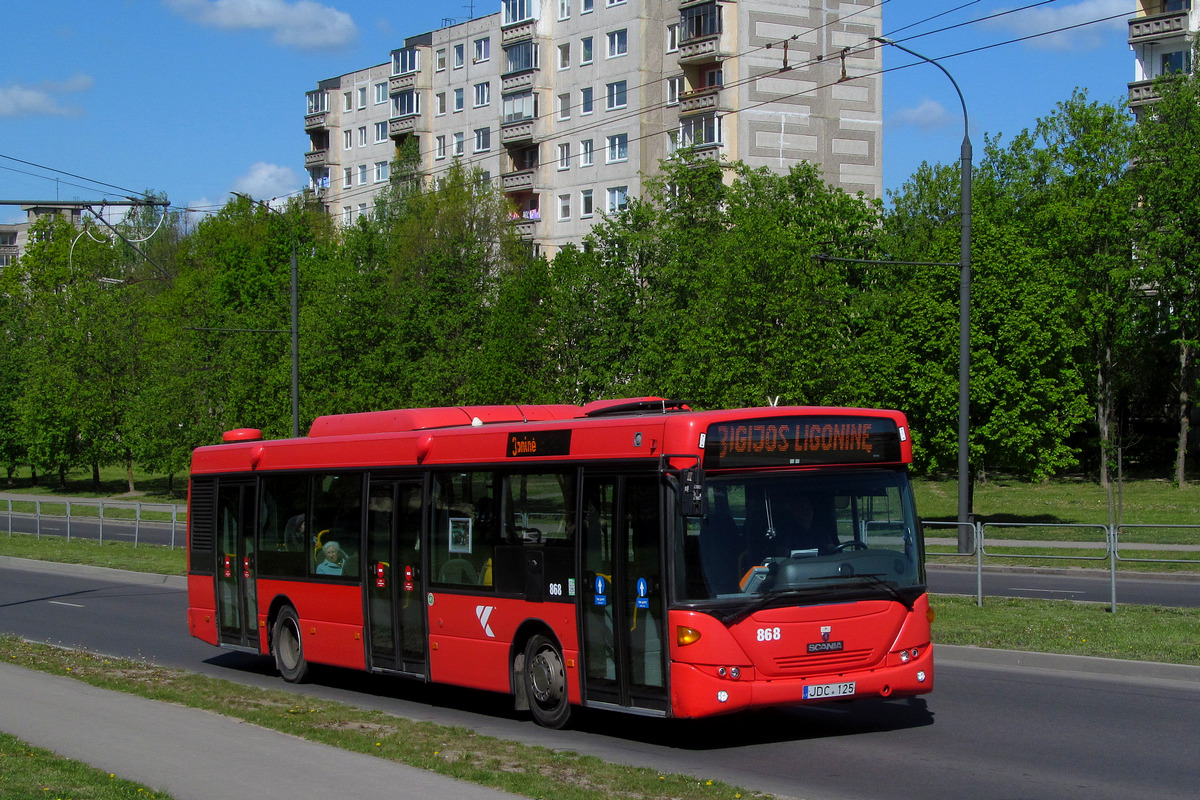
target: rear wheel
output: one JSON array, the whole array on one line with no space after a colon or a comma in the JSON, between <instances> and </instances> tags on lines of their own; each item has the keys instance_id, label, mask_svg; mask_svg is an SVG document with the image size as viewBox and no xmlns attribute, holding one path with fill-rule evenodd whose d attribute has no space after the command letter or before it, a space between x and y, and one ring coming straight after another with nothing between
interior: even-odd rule
<instances>
[{"instance_id":1,"label":"rear wheel","mask_svg":"<svg viewBox=\"0 0 1200 800\"><path fill-rule=\"evenodd\" d=\"M526 693L534 720L543 727L558 729L565 725L570 715L564 660L559 647L549 638L540 634L532 637L526 645L523 675Z\"/></svg>"},{"instance_id":2,"label":"rear wheel","mask_svg":"<svg viewBox=\"0 0 1200 800\"><path fill-rule=\"evenodd\" d=\"M285 680L294 683L304 682L308 678L309 667L304 657L299 620L295 610L290 606L286 606L280 610L273 628L272 647L277 669Z\"/></svg>"}]
</instances>

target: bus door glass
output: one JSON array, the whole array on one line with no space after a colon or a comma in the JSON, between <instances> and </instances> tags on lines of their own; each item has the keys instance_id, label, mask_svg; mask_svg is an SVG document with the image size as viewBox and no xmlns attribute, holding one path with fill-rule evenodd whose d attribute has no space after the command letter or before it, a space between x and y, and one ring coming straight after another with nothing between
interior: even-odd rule
<instances>
[{"instance_id":1,"label":"bus door glass","mask_svg":"<svg viewBox=\"0 0 1200 800\"><path fill-rule=\"evenodd\" d=\"M217 508L217 560L216 569L219 640L223 644L257 649L256 565L253 540L253 507L254 485L249 483L227 483L222 481L218 487Z\"/></svg>"},{"instance_id":2,"label":"bus door glass","mask_svg":"<svg viewBox=\"0 0 1200 800\"><path fill-rule=\"evenodd\" d=\"M664 636L666 631L662 589L661 500L657 475L633 477L585 476L583 496L584 548L582 559L581 592L585 673L585 698L589 704L603 703L659 711L667 710Z\"/></svg>"},{"instance_id":3,"label":"bus door glass","mask_svg":"<svg viewBox=\"0 0 1200 800\"><path fill-rule=\"evenodd\" d=\"M422 487L418 480L375 480L370 481L367 515L367 539L366 580L371 663L373 667L422 675L426 674L424 614L420 547Z\"/></svg>"}]
</instances>

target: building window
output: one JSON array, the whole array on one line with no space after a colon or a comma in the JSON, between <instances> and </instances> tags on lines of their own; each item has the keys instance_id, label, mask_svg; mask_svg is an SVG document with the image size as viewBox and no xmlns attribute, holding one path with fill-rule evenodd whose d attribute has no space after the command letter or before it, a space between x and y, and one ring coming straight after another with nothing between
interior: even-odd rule
<instances>
[{"instance_id":1,"label":"building window","mask_svg":"<svg viewBox=\"0 0 1200 800\"><path fill-rule=\"evenodd\" d=\"M607 33L608 50L608 58L622 56L627 54L627 29L620 30Z\"/></svg>"},{"instance_id":2,"label":"building window","mask_svg":"<svg viewBox=\"0 0 1200 800\"><path fill-rule=\"evenodd\" d=\"M401 117L414 115L420 113L419 94L416 90L411 89L398 93L394 99L394 116Z\"/></svg>"},{"instance_id":3,"label":"building window","mask_svg":"<svg viewBox=\"0 0 1200 800\"><path fill-rule=\"evenodd\" d=\"M375 142L378 143L386 142L388 138L388 122L380 122L375 124Z\"/></svg>"},{"instance_id":4,"label":"building window","mask_svg":"<svg viewBox=\"0 0 1200 800\"><path fill-rule=\"evenodd\" d=\"M607 152L606 163L612 163L626 161L628 158L628 135L623 133L607 137Z\"/></svg>"},{"instance_id":5,"label":"building window","mask_svg":"<svg viewBox=\"0 0 1200 800\"><path fill-rule=\"evenodd\" d=\"M374 101L376 105L382 104L388 102L388 83L382 82L374 85L375 92L374 93L375 99Z\"/></svg>"},{"instance_id":6,"label":"building window","mask_svg":"<svg viewBox=\"0 0 1200 800\"><path fill-rule=\"evenodd\" d=\"M510 25L532 19L535 0L503 0L503 25Z\"/></svg>"},{"instance_id":7,"label":"building window","mask_svg":"<svg viewBox=\"0 0 1200 800\"><path fill-rule=\"evenodd\" d=\"M538 111L537 96L532 92L524 92L515 94L502 96L502 119L505 124L510 123L524 121L536 118Z\"/></svg>"},{"instance_id":8,"label":"building window","mask_svg":"<svg viewBox=\"0 0 1200 800\"><path fill-rule=\"evenodd\" d=\"M368 141L367 134L367 126L360 126L358 129L358 145L362 147L366 146Z\"/></svg>"},{"instance_id":9,"label":"building window","mask_svg":"<svg viewBox=\"0 0 1200 800\"><path fill-rule=\"evenodd\" d=\"M443 48L437 50L435 54L435 71L440 72L446 70L446 50Z\"/></svg>"},{"instance_id":10,"label":"building window","mask_svg":"<svg viewBox=\"0 0 1200 800\"><path fill-rule=\"evenodd\" d=\"M684 79L682 76L669 78L667 82L667 105L673 105L678 104L681 95L683 91Z\"/></svg>"},{"instance_id":11,"label":"building window","mask_svg":"<svg viewBox=\"0 0 1200 800\"><path fill-rule=\"evenodd\" d=\"M376 183L382 182L388 180L388 170L389 166L387 161L380 161L375 163L375 176L374 178Z\"/></svg>"},{"instance_id":12,"label":"building window","mask_svg":"<svg viewBox=\"0 0 1200 800\"><path fill-rule=\"evenodd\" d=\"M455 70L463 67L465 62L465 44L460 44L453 45L453 66Z\"/></svg>"},{"instance_id":13,"label":"building window","mask_svg":"<svg viewBox=\"0 0 1200 800\"><path fill-rule=\"evenodd\" d=\"M1161 74L1168 75L1175 73L1191 73L1191 54L1189 50L1185 50L1162 54L1161 59Z\"/></svg>"},{"instance_id":14,"label":"building window","mask_svg":"<svg viewBox=\"0 0 1200 800\"><path fill-rule=\"evenodd\" d=\"M558 70L564 70L570 67L570 43L558 46L557 50L558 54Z\"/></svg>"},{"instance_id":15,"label":"building window","mask_svg":"<svg viewBox=\"0 0 1200 800\"><path fill-rule=\"evenodd\" d=\"M343 188L352 188L353 173L352 168L346 166L343 170Z\"/></svg>"},{"instance_id":16,"label":"building window","mask_svg":"<svg viewBox=\"0 0 1200 800\"><path fill-rule=\"evenodd\" d=\"M358 109L362 110L366 108L368 91L367 87L364 86L357 89L358 99Z\"/></svg>"},{"instance_id":17,"label":"building window","mask_svg":"<svg viewBox=\"0 0 1200 800\"><path fill-rule=\"evenodd\" d=\"M593 140L590 139L586 140L582 140L580 144L580 157L579 161L581 167L593 166L594 160L594 149Z\"/></svg>"},{"instance_id":18,"label":"building window","mask_svg":"<svg viewBox=\"0 0 1200 800\"><path fill-rule=\"evenodd\" d=\"M608 188L607 193L607 212L611 214L626 210L628 203L627 190L627 186L621 186Z\"/></svg>"},{"instance_id":19,"label":"building window","mask_svg":"<svg viewBox=\"0 0 1200 800\"><path fill-rule=\"evenodd\" d=\"M567 170L570 166L570 143L558 144L558 170Z\"/></svg>"},{"instance_id":20,"label":"building window","mask_svg":"<svg viewBox=\"0 0 1200 800\"><path fill-rule=\"evenodd\" d=\"M343 150L351 150L353 146L353 130L343 130Z\"/></svg>"},{"instance_id":21,"label":"building window","mask_svg":"<svg viewBox=\"0 0 1200 800\"><path fill-rule=\"evenodd\" d=\"M667 154L672 156L679 148L679 130L671 130L667 132L668 141Z\"/></svg>"},{"instance_id":22,"label":"building window","mask_svg":"<svg viewBox=\"0 0 1200 800\"><path fill-rule=\"evenodd\" d=\"M581 38L581 55L580 64L590 64L593 60L593 38L589 36Z\"/></svg>"},{"instance_id":23,"label":"building window","mask_svg":"<svg viewBox=\"0 0 1200 800\"><path fill-rule=\"evenodd\" d=\"M444 115L447 111L446 100L446 95L444 92L440 92L435 95L435 111L438 116Z\"/></svg>"},{"instance_id":24,"label":"building window","mask_svg":"<svg viewBox=\"0 0 1200 800\"><path fill-rule=\"evenodd\" d=\"M593 113L594 109L594 91L592 87L585 87L581 89L581 115L587 115Z\"/></svg>"},{"instance_id":25,"label":"building window","mask_svg":"<svg viewBox=\"0 0 1200 800\"><path fill-rule=\"evenodd\" d=\"M328 93L323 91L314 91L306 94L308 114L323 113L328 110Z\"/></svg>"},{"instance_id":26,"label":"building window","mask_svg":"<svg viewBox=\"0 0 1200 800\"><path fill-rule=\"evenodd\" d=\"M343 206L342 213L342 220L343 224L348 225L351 223L352 219L353 206Z\"/></svg>"},{"instance_id":27,"label":"building window","mask_svg":"<svg viewBox=\"0 0 1200 800\"><path fill-rule=\"evenodd\" d=\"M721 33L721 19L719 5L715 2L681 8L681 36L683 41L700 38L715 36Z\"/></svg>"},{"instance_id":28,"label":"building window","mask_svg":"<svg viewBox=\"0 0 1200 800\"><path fill-rule=\"evenodd\" d=\"M415 48L406 48L393 52L393 75L401 75L419 71L419 50Z\"/></svg>"},{"instance_id":29,"label":"building window","mask_svg":"<svg viewBox=\"0 0 1200 800\"><path fill-rule=\"evenodd\" d=\"M589 218L593 216L594 211L593 190L589 189L585 189L580 191L580 218Z\"/></svg>"},{"instance_id":30,"label":"building window","mask_svg":"<svg viewBox=\"0 0 1200 800\"><path fill-rule=\"evenodd\" d=\"M490 132L490 126L485 128L475 129L474 133L475 137L475 141L474 152L478 153L490 151L491 147Z\"/></svg>"},{"instance_id":31,"label":"building window","mask_svg":"<svg viewBox=\"0 0 1200 800\"><path fill-rule=\"evenodd\" d=\"M453 110L456 112L461 112L464 108L464 88L458 88L454 90L454 105Z\"/></svg>"},{"instance_id":32,"label":"building window","mask_svg":"<svg viewBox=\"0 0 1200 800\"><path fill-rule=\"evenodd\" d=\"M626 81L620 81L607 84L607 109L612 110L626 107L627 101L627 85Z\"/></svg>"},{"instance_id":33,"label":"building window","mask_svg":"<svg viewBox=\"0 0 1200 800\"><path fill-rule=\"evenodd\" d=\"M445 135L439 135L436 137L435 152L435 158L440 159L444 159L446 156L446 139Z\"/></svg>"},{"instance_id":34,"label":"building window","mask_svg":"<svg viewBox=\"0 0 1200 800\"><path fill-rule=\"evenodd\" d=\"M570 0L559 0L559 20L565 20L570 18Z\"/></svg>"},{"instance_id":35,"label":"building window","mask_svg":"<svg viewBox=\"0 0 1200 800\"><path fill-rule=\"evenodd\" d=\"M723 84L723 71L721 67L706 69L703 74L703 88L708 88L721 87Z\"/></svg>"},{"instance_id":36,"label":"building window","mask_svg":"<svg viewBox=\"0 0 1200 800\"><path fill-rule=\"evenodd\" d=\"M667 52L669 53L678 51L679 41L679 23L667 24Z\"/></svg>"},{"instance_id":37,"label":"building window","mask_svg":"<svg viewBox=\"0 0 1200 800\"><path fill-rule=\"evenodd\" d=\"M358 166L358 182L359 186L367 184L368 180L368 167L365 163Z\"/></svg>"},{"instance_id":38,"label":"building window","mask_svg":"<svg viewBox=\"0 0 1200 800\"><path fill-rule=\"evenodd\" d=\"M353 109L352 92L343 92L343 111L349 112Z\"/></svg>"},{"instance_id":39,"label":"building window","mask_svg":"<svg viewBox=\"0 0 1200 800\"><path fill-rule=\"evenodd\" d=\"M490 37L484 37L474 41L474 62L478 63L490 60Z\"/></svg>"},{"instance_id":40,"label":"building window","mask_svg":"<svg viewBox=\"0 0 1200 800\"><path fill-rule=\"evenodd\" d=\"M474 106L479 107L488 106L490 103L490 82L483 82L474 86Z\"/></svg>"},{"instance_id":41,"label":"building window","mask_svg":"<svg viewBox=\"0 0 1200 800\"><path fill-rule=\"evenodd\" d=\"M570 202L571 196L570 194L559 195L559 210L558 219L561 221L569 220L571 216Z\"/></svg>"},{"instance_id":42,"label":"building window","mask_svg":"<svg viewBox=\"0 0 1200 800\"><path fill-rule=\"evenodd\" d=\"M570 93L558 95L557 100L557 118L560 120L566 120L570 118L571 104Z\"/></svg>"},{"instance_id":43,"label":"building window","mask_svg":"<svg viewBox=\"0 0 1200 800\"><path fill-rule=\"evenodd\" d=\"M465 134L462 132L457 132L453 134L453 154L455 157L464 155L465 151Z\"/></svg>"},{"instance_id":44,"label":"building window","mask_svg":"<svg viewBox=\"0 0 1200 800\"><path fill-rule=\"evenodd\" d=\"M681 122L681 146L694 146L718 144L721 142L721 120L716 114L706 114L686 118Z\"/></svg>"},{"instance_id":45,"label":"building window","mask_svg":"<svg viewBox=\"0 0 1200 800\"><path fill-rule=\"evenodd\" d=\"M581 14L585 14L590 13L594 10L594 0L581 0Z\"/></svg>"},{"instance_id":46,"label":"building window","mask_svg":"<svg viewBox=\"0 0 1200 800\"><path fill-rule=\"evenodd\" d=\"M539 49L534 41L525 41L505 49L506 67L506 73L512 73L536 69L539 65Z\"/></svg>"}]
</instances>

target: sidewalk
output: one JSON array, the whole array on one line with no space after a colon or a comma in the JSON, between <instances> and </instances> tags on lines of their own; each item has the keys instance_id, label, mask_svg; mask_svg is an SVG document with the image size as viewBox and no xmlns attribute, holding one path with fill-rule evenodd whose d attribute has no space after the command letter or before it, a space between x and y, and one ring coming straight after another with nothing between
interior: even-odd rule
<instances>
[{"instance_id":1,"label":"sidewalk","mask_svg":"<svg viewBox=\"0 0 1200 800\"><path fill-rule=\"evenodd\" d=\"M0 729L31 744L169 794L176 800L232 800L251 796L259 800L322 800L339 797L386 797L401 800L514 800L517 796L381 759L303 740L215 714L94 687L76 680L0 663Z\"/></svg>"}]
</instances>

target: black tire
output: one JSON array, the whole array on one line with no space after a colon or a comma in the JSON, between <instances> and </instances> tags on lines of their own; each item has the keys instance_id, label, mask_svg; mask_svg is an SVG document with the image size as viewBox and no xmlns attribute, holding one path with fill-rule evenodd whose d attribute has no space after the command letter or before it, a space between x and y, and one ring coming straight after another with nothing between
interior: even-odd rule
<instances>
[{"instance_id":1,"label":"black tire","mask_svg":"<svg viewBox=\"0 0 1200 800\"><path fill-rule=\"evenodd\" d=\"M564 660L561 651L554 641L543 635L539 634L531 637L526 646L522 679L532 715L536 723L549 729L560 729L567 723L571 711L568 695Z\"/></svg>"},{"instance_id":2,"label":"black tire","mask_svg":"<svg viewBox=\"0 0 1200 800\"><path fill-rule=\"evenodd\" d=\"M309 673L309 666L304 657L300 625L297 614L291 606L286 606L280 610L274 624L271 643L277 669L285 680L292 683L302 683L307 680Z\"/></svg>"}]
</instances>

